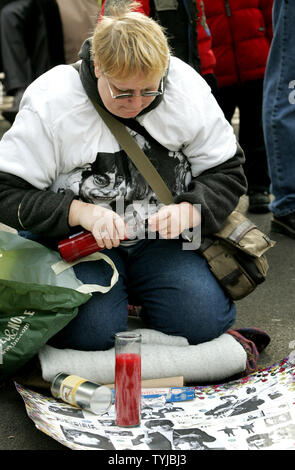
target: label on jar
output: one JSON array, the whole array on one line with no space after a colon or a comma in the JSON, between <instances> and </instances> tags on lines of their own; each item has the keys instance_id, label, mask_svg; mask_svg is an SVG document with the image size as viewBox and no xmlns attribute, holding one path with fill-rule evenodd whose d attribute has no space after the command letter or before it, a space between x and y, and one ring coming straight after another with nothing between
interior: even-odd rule
<instances>
[{"instance_id":1,"label":"label on jar","mask_svg":"<svg viewBox=\"0 0 295 470\"><path fill-rule=\"evenodd\" d=\"M76 392L79 386L84 383L88 381L87 380L75 375L70 375L63 380L60 386L60 398L64 401L75 406L79 406L76 402Z\"/></svg>"}]
</instances>

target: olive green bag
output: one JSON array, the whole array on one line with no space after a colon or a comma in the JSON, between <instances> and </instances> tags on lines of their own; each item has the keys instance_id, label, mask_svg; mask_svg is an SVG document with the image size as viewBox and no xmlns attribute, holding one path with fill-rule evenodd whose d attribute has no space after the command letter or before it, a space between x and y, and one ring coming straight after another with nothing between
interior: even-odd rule
<instances>
[{"instance_id":1,"label":"olive green bag","mask_svg":"<svg viewBox=\"0 0 295 470\"><path fill-rule=\"evenodd\" d=\"M34 356L47 341L70 322L78 314L78 307L90 300L92 292L100 292L104 293L111 289L118 279L118 272L110 259L100 253L95 253L74 263L65 263L57 252L51 250L36 242L24 238L16 234L3 231L0 231L0 382L12 375ZM89 285L82 284L76 277L72 265L82 261L92 261L102 259L111 265L113 273L109 286Z\"/></svg>"},{"instance_id":2,"label":"olive green bag","mask_svg":"<svg viewBox=\"0 0 295 470\"><path fill-rule=\"evenodd\" d=\"M267 259L265 254L267 250L275 245L274 241L270 240L268 236L258 229L255 224L241 213L235 210L230 214L222 228L211 237L206 238L202 243L199 251L206 259L212 272L218 280L223 288L233 300L239 300L251 293L257 286L265 281L269 266Z\"/></svg>"}]
</instances>

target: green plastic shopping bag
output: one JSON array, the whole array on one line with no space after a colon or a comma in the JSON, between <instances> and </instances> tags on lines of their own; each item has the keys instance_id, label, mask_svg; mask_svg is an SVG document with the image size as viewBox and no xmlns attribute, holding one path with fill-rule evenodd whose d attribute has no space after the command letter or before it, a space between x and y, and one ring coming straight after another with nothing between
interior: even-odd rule
<instances>
[{"instance_id":1,"label":"green plastic shopping bag","mask_svg":"<svg viewBox=\"0 0 295 470\"><path fill-rule=\"evenodd\" d=\"M36 354L47 341L70 322L78 314L78 307L89 300L93 292L98 291L104 293L109 291L117 281L118 275L116 268L108 257L100 253L96 253L70 264L63 261L58 253L45 247L38 243L8 232L0 231L0 382L13 374ZM95 261L102 258L113 267L113 274L109 286L89 285L83 285L76 277L72 266L82 261Z\"/></svg>"}]
</instances>

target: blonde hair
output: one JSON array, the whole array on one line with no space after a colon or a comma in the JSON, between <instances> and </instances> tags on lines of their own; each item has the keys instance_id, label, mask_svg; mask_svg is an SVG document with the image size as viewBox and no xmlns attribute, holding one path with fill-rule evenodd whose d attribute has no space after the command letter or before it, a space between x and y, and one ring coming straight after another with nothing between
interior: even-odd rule
<instances>
[{"instance_id":1,"label":"blonde hair","mask_svg":"<svg viewBox=\"0 0 295 470\"><path fill-rule=\"evenodd\" d=\"M111 78L126 78L131 75L144 74L149 77L159 77L164 75L168 67L170 52L167 39L163 29L157 22L143 14L133 11L137 4L121 3L110 5L109 13L101 17L94 32L92 47L92 53L94 61L102 73Z\"/></svg>"}]
</instances>

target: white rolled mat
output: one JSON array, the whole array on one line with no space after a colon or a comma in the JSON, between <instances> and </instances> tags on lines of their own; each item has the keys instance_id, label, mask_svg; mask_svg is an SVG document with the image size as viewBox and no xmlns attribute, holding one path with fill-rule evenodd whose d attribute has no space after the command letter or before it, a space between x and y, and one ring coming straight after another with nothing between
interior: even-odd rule
<instances>
[{"instance_id":1,"label":"white rolled mat","mask_svg":"<svg viewBox=\"0 0 295 470\"><path fill-rule=\"evenodd\" d=\"M142 335L142 345L141 349L142 361L142 380L176 376L183 376L186 383L201 382L208 383L225 379L245 370L247 357L245 350L232 336L226 333L215 339L198 345L189 345L186 338L171 336L150 329L137 329ZM102 384L114 383L115 361L115 353L114 348L106 351L81 351L69 349L57 349L46 345L38 352L42 370L42 376L45 381L51 382L55 375L61 372L80 376L88 380Z\"/></svg>"}]
</instances>

